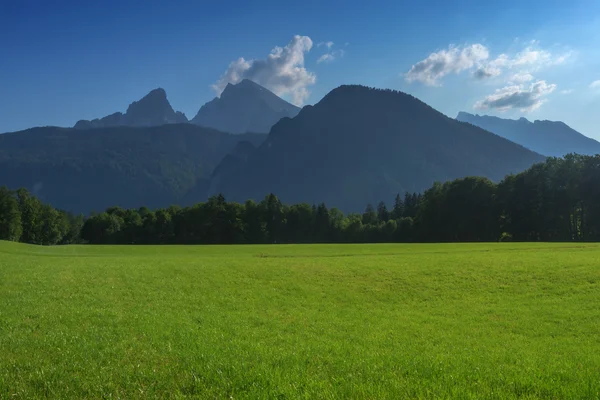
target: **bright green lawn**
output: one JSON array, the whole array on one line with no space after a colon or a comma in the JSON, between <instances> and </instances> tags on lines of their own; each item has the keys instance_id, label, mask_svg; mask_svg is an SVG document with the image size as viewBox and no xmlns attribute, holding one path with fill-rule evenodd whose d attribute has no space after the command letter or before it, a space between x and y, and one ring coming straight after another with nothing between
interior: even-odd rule
<instances>
[{"instance_id":1,"label":"bright green lawn","mask_svg":"<svg viewBox=\"0 0 600 400\"><path fill-rule=\"evenodd\" d=\"M336 245L276 246L184 246L126 247L94 246L38 247L0 242L0 399L8 398L231 398L391 398L517 398L596 399L600 397L600 245L546 244Z\"/></svg>"}]
</instances>

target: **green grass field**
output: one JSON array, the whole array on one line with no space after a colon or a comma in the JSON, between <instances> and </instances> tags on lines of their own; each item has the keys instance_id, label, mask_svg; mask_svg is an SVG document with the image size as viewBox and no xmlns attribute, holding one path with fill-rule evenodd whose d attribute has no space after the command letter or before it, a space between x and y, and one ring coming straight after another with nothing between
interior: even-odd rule
<instances>
[{"instance_id":1,"label":"green grass field","mask_svg":"<svg viewBox=\"0 0 600 400\"><path fill-rule=\"evenodd\" d=\"M600 397L600 245L550 244L338 245L242 246L151 246L147 247L89 246L41 247L0 242L0 399L61 398L296 398L473 398L519 398L596 399Z\"/></svg>"}]
</instances>

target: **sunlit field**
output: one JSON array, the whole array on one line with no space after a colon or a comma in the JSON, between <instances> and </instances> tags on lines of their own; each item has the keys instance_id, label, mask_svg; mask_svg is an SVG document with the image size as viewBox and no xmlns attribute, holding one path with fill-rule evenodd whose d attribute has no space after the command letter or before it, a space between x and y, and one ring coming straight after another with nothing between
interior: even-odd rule
<instances>
[{"instance_id":1,"label":"sunlit field","mask_svg":"<svg viewBox=\"0 0 600 400\"><path fill-rule=\"evenodd\" d=\"M473 398L516 398L597 399L600 395L600 244L295 245L283 246L87 246L42 247L0 242L0 398L249 398L279 399L314 398Z\"/></svg>"}]
</instances>

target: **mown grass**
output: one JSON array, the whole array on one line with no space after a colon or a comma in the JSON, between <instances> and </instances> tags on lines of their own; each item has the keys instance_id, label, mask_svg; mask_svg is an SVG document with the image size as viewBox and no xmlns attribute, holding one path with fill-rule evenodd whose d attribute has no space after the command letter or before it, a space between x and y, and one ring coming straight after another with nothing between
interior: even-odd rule
<instances>
[{"instance_id":1,"label":"mown grass","mask_svg":"<svg viewBox=\"0 0 600 400\"><path fill-rule=\"evenodd\" d=\"M272 398L391 398L518 398L595 399L600 397L600 245L543 244L346 245L260 246L93 246L38 247L0 242L0 398Z\"/></svg>"}]
</instances>

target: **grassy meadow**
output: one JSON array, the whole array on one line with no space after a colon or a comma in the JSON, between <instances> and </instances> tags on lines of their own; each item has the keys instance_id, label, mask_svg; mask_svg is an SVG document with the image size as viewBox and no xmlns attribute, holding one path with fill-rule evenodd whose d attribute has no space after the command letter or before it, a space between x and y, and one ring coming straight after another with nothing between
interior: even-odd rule
<instances>
[{"instance_id":1,"label":"grassy meadow","mask_svg":"<svg viewBox=\"0 0 600 400\"><path fill-rule=\"evenodd\" d=\"M493 244L210 246L80 246L46 247L0 242L0 399L61 398L225 398L292 399L517 398L596 399L600 397L600 244Z\"/></svg>"}]
</instances>

